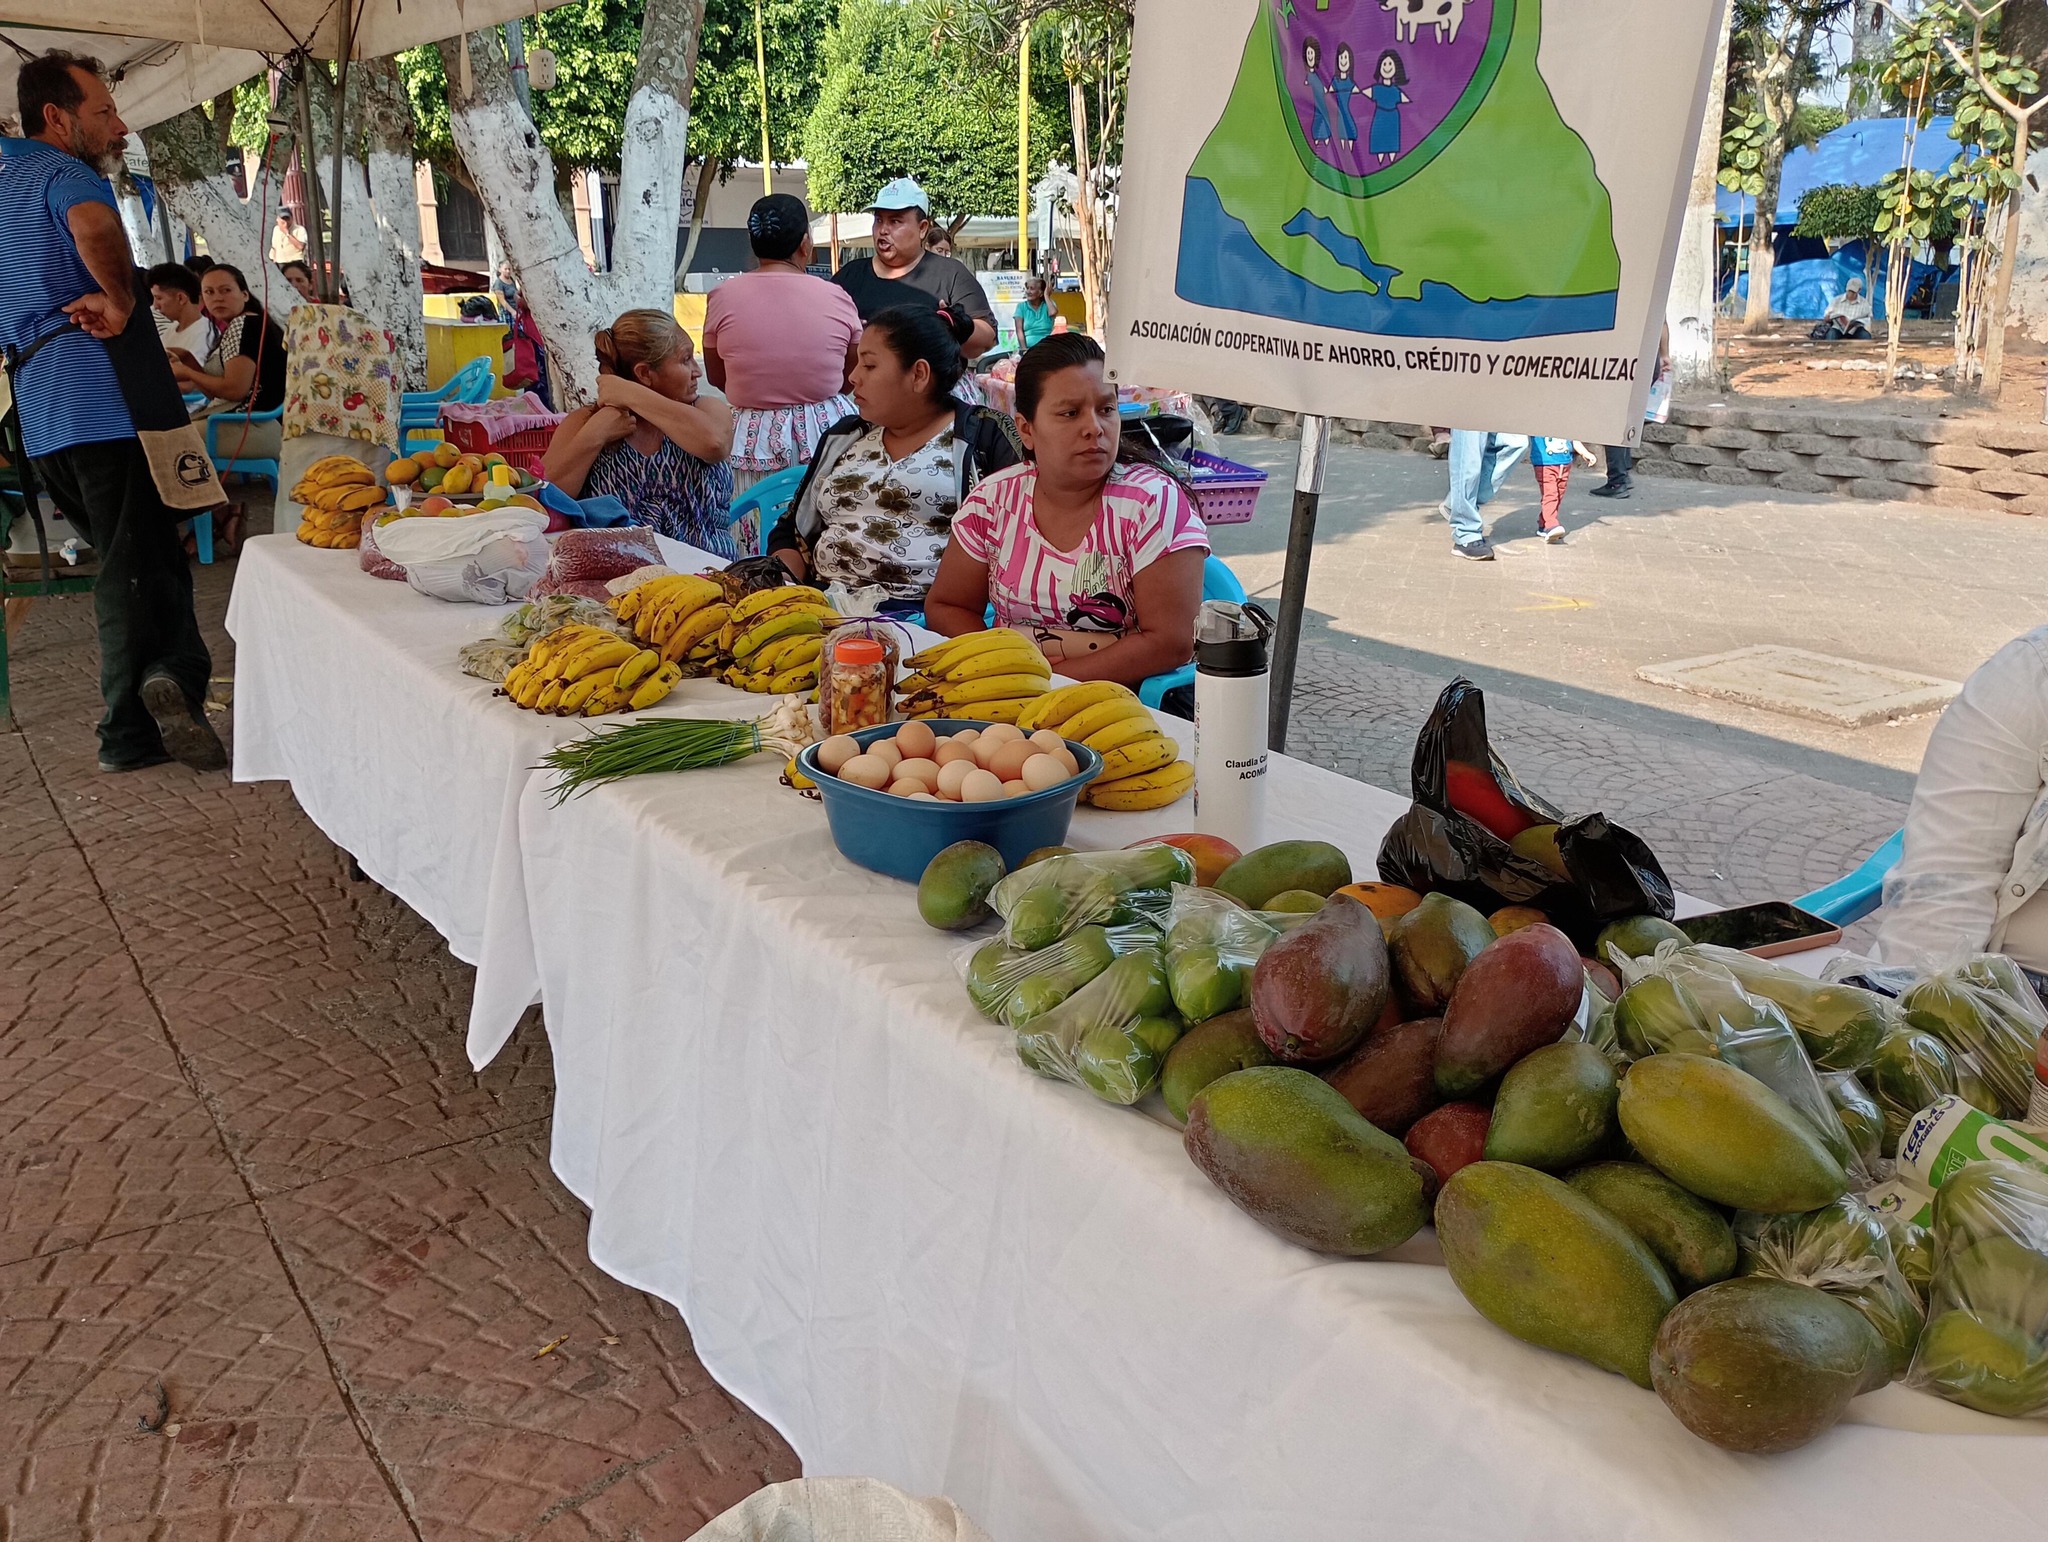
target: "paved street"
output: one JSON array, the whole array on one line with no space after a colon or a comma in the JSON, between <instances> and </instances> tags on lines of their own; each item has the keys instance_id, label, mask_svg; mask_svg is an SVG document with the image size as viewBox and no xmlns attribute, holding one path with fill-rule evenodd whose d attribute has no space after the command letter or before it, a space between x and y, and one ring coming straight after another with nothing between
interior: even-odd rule
<instances>
[{"instance_id":1,"label":"paved street","mask_svg":"<svg viewBox=\"0 0 2048 1542\"><path fill-rule=\"evenodd\" d=\"M0 939L0 1535L9 1538L679 1538L758 1485L796 1474L794 1453L705 1375L676 1311L600 1275L584 1257L584 1213L548 1171L549 1053L536 1021L482 1077L469 1071L461 1043L471 975L415 915L361 881L278 786L237 787L170 767L113 779L93 771L94 662L87 601L40 603L16 643L18 733L0 734ZM1524 778L1571 808L1605 808L1649 838L1680 886L1717 901L1796 894L1846 870L1902 820L1915 727L1841 735L1632 684L1637 663L1777 639L1954 675L2041 613L2046 530L1921 509L1765 504L1657 484L1589 530L1584 500L1570 504L1574 545L1537 549L1522 480L1506 506L1504 560L1488 568L1453 563L1442 530L1423 520L1442 468L1420 458L1339 451L1294 726L1298 752L1366 781L1404 788L1415 732L1445 678L1464 668L1486 683L1496 743ZM1250 581L1277 578L1286 494L1277 486L1260 521L1218 541ZM233 567L201 570L204 615L224 682L233 665L220 625ZM1238 458L1289 464L1292 446L1239 438ZM1547 593L1586 599L1583 609L1533 609Z\"/></svg>"}]
</instances>

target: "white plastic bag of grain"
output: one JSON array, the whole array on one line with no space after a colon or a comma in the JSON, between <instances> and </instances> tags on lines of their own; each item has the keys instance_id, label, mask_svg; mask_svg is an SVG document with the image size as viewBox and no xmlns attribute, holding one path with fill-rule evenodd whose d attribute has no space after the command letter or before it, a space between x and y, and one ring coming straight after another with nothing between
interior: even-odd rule
<instances>
[{"instance_id":1,"label":"white plastic bag of grain","mask_svg":"<svg viewBox=\"0 0 2048 1542\"><path fill-rule=\"evenodd\" d=\"M864 1478L810 1478L776 1484L758 1491L696 1532L697 1542L990 1542L989 1538L947 1498L915 1498L879 1480Z\"/></svg>"}]
</instances>

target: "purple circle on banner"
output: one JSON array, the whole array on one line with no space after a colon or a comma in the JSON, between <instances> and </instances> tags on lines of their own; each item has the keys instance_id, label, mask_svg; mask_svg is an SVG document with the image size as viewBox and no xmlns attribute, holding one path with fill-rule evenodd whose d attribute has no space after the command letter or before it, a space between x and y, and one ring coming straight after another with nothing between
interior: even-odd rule
<instances>
[{"instance_id":1,"label":"purple circle on banner","mask_svg":"<svg viewBox=\"0 0 2048 1542\"><path fill-rule=\"evenodd\" d=\"M1397 165L1447 118L1475 78L1494 20L1494 0L1269 0L1282 57L1281 64L1302 133L1320 161L1351 176L1367 177Z\"/></svg>"}]
</instances>

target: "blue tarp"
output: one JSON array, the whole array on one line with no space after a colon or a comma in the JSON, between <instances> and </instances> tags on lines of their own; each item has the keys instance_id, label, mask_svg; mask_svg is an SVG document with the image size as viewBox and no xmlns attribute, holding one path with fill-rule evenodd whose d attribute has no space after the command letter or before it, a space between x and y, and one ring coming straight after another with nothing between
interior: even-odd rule
<instances>
[{"instance_id":1,"label":"blue tarp","mask_svg":"<svg viewBox=\"0 0 2048 1542\"><path fill-rule=\"evenodd\" d=\"M1840 249L1832 257L1777 265L1772 272L1772 313L1790 319L1819 319L1852 279L1865 279L1864 244L1858 241ZM1887 317L1887 275L1883 253L1880 248L1870 295L1874 309L1874 322ZM1910 268L1909 294L1931 270L1928 264L1915 262ZM1748 292L1748 274L1743 274L1733 285L1736 294L1746 299Z\"/></svg>"},{"instance_id":2,"label":"blue tarp","mask_svg":"<svg viewBox=\"0 0 2048 1542\"><path fill-rule=\"evenodd\" d=\"M1827 135L1813 147L1794 150L1785 158L1777 219L1778 225L1796 223L1799 196L1815 187L1833 184L1873 186L1902 165L1908 120L1901 118L1856 119ZM1948 135L1953 119L1939 116L1917 134L1913 159L1914 168L1935 172L1945 170L1962 148ZM1754 200L1723 189L1717 194L1717 212L1723 225L1755 217Z\"/></svg>"}]
</instances>

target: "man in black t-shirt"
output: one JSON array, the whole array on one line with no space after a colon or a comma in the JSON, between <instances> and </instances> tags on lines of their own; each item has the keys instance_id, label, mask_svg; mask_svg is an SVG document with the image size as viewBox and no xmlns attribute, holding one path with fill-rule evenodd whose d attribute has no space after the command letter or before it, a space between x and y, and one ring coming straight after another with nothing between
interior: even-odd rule
<instances>
[{"instance_id":1,"label":"man in black t-shirt","mask_svg":"<svg viewBox=\"0 0 2048 1542\"><path fill-rule=\"evenodd\" d=\"M970 269L956 259L926 250L925 237L932 223L928 196L911 178L900 178L886 185L870 208L876 251L874 259L857 259L840 268L832 279L851 295L863 322L896 305L913 304L935 308L942 307L974 317L974 330L962 350L970 360L992 348L997 336L995 317L985 293Z\"/></svg>"}]
</instances>

